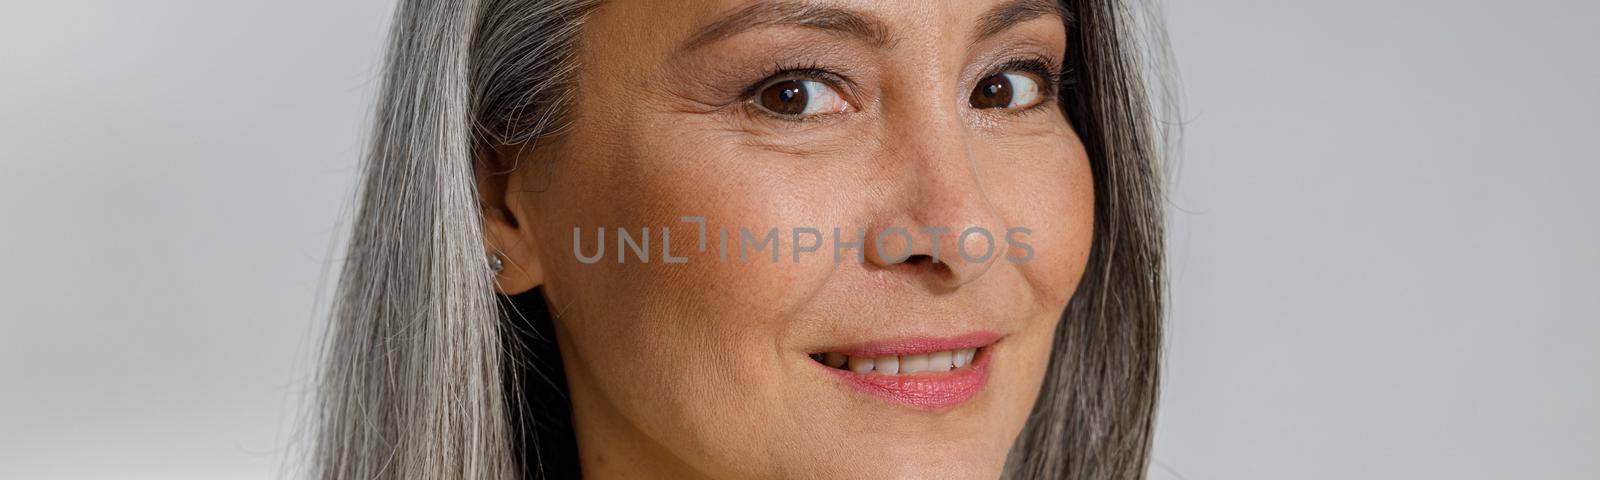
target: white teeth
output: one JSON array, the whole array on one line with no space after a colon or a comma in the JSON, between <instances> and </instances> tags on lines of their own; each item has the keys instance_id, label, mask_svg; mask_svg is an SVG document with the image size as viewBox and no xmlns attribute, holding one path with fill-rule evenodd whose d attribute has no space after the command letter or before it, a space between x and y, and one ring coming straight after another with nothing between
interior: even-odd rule
<instances>
[{"instance_id":1,"label":"white teeth","mask_svg":"<svg viewBox=\"0 0 1600 480\"><path fill-rule=\"evenodd\" d=\"M860 374L874 373L884 375L912 374L925 372L940 373L963 368L972 364L978 350L974 348L902 356L856 357L834 352L811 354L812 359L833 368L844 369Z\"/></svg>"},{"instance_id":2,"label":"white teeth","mask_svg":"<svg viewBox=\"0 0 1600 480\"><path fill-rule=\"evenodd\" d=\"M874 359L870 358L856 357L850 357L848 361L849 369L854 372L862 374L871 372L874 368Z\"/></svg>"},{"instance_id":3,"label":"white teeth","mask_svg":"<svg viewBox=\"0 0 1600 480\"><path fill-rule=\"evenodd\" d=\"M842 368L847 362L847 356L841 353L829 352L824 354L824 359L823 363L831 367L838 368Z\"/></svg>"},{"instance_id":4,"label":"white teeth","mask_svg":"<svg viewBox=\"0 0 1600 480\"><path fill-rule=\"evenodd\" d=\"M878 357L874 361L874 368L877 373L888 375L894 375L899 373L899 357L895 356Z\"/></svg>"},{"instance_id":5,"label":"white teeth","mask_svg":"<svg viewBox=\"0 0 1600 480\"><path fill-rule=\"evenodd\" d=\"M975 355L976 349L963 349L955 352L953 359L954 368L960 368L970 364Z\"/></svg>"},{"instance_id":6,"label":"white teeth","mask_svg":"<svg viewBox=\"0 0 1600 480\"><path fill-rule=\"evenodd\" d=\"M929 355L929 362L928 371L935 372L945 372L950 370L953 365L952 356L952 352L947 351L933 353Z\"/></svg>"},{"instance_id":7,"label":"white teeth","mask_svg":"<svg viewBox=\"0 0 1600 480\"><path fill-rule=\"evenodd\" d=\"M928 355L910 355L901 357L900 368L900 373L918 373L928 370Z\"/></svg>"}]
</instances>

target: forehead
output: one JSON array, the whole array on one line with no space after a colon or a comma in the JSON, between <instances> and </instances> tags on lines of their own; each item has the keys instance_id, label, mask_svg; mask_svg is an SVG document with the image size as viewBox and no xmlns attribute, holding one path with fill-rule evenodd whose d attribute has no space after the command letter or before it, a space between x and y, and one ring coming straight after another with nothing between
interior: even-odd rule
<instances>
[{"instance_id":1,"label":"forehead","mask_svg":"<svg viewBox=\"0 0 1600 480\"><path fill-rule=\"evenodd\" d=\"M1042 17L1064 20L1067 15L1056 0L683 0L673 1L619 0L605 5L600 16L633 20L627 22L636 35L680 43L682 48L693 48L752 31L775 28L800 28L835 33L882 45L897 38L937 32L943 36L957 35L979 39L996 34L1014 25Z\"/></svg>"}]
</instances>

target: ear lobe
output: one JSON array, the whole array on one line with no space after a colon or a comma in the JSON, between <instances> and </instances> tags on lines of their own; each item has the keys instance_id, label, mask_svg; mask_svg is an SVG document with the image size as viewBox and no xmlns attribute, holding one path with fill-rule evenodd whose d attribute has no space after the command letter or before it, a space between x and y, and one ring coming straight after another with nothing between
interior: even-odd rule
<instances>
[{"instance_id":1,"label":"ear lobe","mask_svg":"<svg viewBox=\"0 0 1600 480\"><path fill-rule=\"evenodd\" d=\"M481 208L483 236L487 255L497 255L503 267L494 277L496 293L508 295L520 294L543 284L543 274L537 248L532 242L531 219L518 217L523 210L517 203L525 190L511 186L524 179L521 170L504 171L499 165L510 163L500 161L498 152L491 149L481 149L475 167Z\"/></svg>"},{"instance_id":2,"label":"ear lobe","mask_svg":"<svg viewBox=\"0 0 1600 480\"><path fill-rule=\"evenodd\" d=\"M543 274L536 249L525 239L524 234L515 221L507 221L511 216L508 211L486 208L484 212L483 225L488 255L497 255L503 267L494 276L495 289L497 293L508 295L518 295L543 284Z\"/></svg>"}]
</instances>

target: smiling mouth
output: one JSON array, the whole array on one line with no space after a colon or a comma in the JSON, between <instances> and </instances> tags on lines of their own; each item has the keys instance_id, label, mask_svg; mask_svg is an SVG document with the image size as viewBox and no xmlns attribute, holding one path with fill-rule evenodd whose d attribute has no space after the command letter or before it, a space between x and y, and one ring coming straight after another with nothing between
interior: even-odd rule
<instances>
[{"instance_id":1,"label":"smiling mouth","mask_svg":"<svg viewBox=\"0 0 1600 480\"><path fill-rule=\"evenodd\" d=\"M893 403L925 410L941 410L955 407L975 397L987 384L989 360L994 356L992 350L1000 336L986 331L948 339L913 339L873 343L812 353L809 358L860 391Z\"/></svg>"},{"instance_id":2,"label":"smiling mouth","mask_svg":"<svg viewBox=\"0 0 1600 480\"><path fill-rule=\"evenodd\" d=\"M819 363L835 369L846 370L858 374L902 375L926 372L933 373L941 373L966 368L972 364L981 348L964 348L966 349L949 350L923 354L871 356L857 355L853 356L837 352L831 352L812 354L811 358Z\"/></svg>"}]
</instances>

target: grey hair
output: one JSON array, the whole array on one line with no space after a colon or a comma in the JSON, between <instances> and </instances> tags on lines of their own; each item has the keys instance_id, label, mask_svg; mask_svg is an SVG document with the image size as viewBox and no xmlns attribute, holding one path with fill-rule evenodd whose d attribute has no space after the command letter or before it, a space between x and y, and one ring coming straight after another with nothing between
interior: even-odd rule
<instances>
[{"instance_id":1,"label":"grey hair","mask_svg":"<svg viewBox=\"0 0 1600 480\"><path fill-rule=\"evenodd\" d=\"M353 230L333 303L323 370L319 379L317 430L311 466L317 477L342 479L519 478L523 467L515 462L513 419L507 400L502 311L495 298L483 238L473 158L474 147L485 137L501 142L524 141L558 129L580 21L592 1L407 0L400 3L394 19L370 151L364 163Z\"/></svg>"},{"instance_id":2,"label":"grey hair","mask_svg":"<svg viewBox=\"0 0 1600 480\"><path fill-rule=\"evenodd\" d=\"M342 479L495 478L545 477L550 465L577 461L530 451L573 452L549 448L533 435L535 419L561 418L566 410L559 355L554 348L520 348L522 315L508 315L510 303L494 295L481 224L474 153L487 146L532 144L564 130L582 22L598 0L401 0L394 20L370 149L364 163L352 235L334 299L319 385L311 468L317 477ZM1007 478L1141 479L1147 469L1156 406L1164 299L1162 189L1165 139L1154 108L1150 91L1162 77L1146 75L1162 66L1160 38L1138 32L1141 17L1128 0L1062 0L1075 22L1069 29L1070 78L1062 103L1090 154L1096 192L1094 239L1086 272L1063 317L1040 398L1007 460ZM544 394L520 392L525 376L555 377ZM548 312L534 306L532 323L548 323ZM570 442L570 424L556 426L567 434L550 440Z\"/></svg>"},{"instance_id":3,"label":"grey hair","mask_svg":"<svg viewBox=\"0 0 1600 480\"><path fill-rule=\"evenodd\" d=\"M1032 414L1007 461L1008 478L1141 479L1147 475L1158 400L1165 296L1163 190L1166 153L1176 146L1179 123L1156 121L1177 115L1174 91L1164 73L1171 70L1161 17L1154 4L1117 0L1062 0L1075 22L1069 30L1068 61L1073 71L1061 99L1091 158L1095 189L1095 232L1087 268L1056 332L1054 354Z\"/></svg>"}]
</instances>

